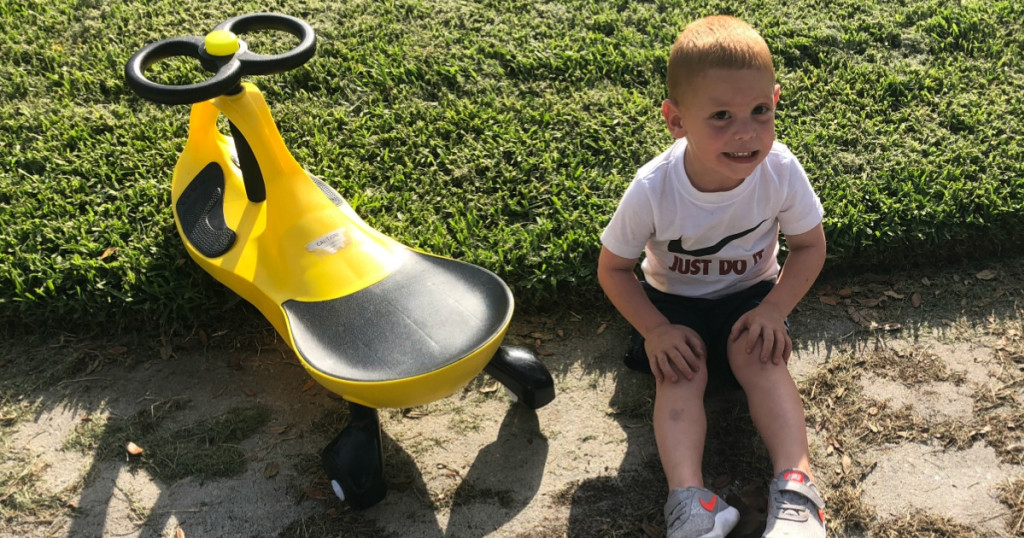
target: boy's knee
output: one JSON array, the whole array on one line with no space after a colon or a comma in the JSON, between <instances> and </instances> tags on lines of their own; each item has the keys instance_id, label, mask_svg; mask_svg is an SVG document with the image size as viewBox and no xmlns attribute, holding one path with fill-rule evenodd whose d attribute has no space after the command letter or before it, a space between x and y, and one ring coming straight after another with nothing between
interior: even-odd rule
<instances>
[{"instance_id":1,"label":"boy's knee","mask_svg":"<svg viewBox=\"0 0 1024 538\"><path fill-rule=\"evenodd\" d=\"M743 343L738 342L729 344L727 355L730 367L734 375L741 385L745 385L750 380L755 380L763 377L767 374L778 372L788 372L786 362L776 364L771 360L764 362L760 361L761 343L757 344L751 352L747 353Z\"/></svg>"},{"instance_id":2,"label":"boy's knee","mask_svg":"<svg viewBox=\"0 0 1024 538\"><path fill-rule=\"evenodd\" d=\"M688 380L680 374L678 380L674 382L666 379L656 383L656 391L658 396L664 395L669 398L678 399L684 398L691 395L702 398L708 383L708 371L707 366L705 363L699 370L695 372L692 378Z\"/></svg>"}]
</instances>

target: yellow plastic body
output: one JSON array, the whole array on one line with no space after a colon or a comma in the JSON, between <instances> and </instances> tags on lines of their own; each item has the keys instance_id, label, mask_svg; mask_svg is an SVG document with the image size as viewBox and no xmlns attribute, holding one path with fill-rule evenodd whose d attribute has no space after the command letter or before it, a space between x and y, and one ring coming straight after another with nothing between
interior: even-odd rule
<instances>
[{"instance_id":1,"label":"yellow plastic body","mask_svg":"<svg viewBox=\"0 0 1024 538\"><path fill-rule=\"evenodd\" d=\"M467 357L435 371L415 377L381 382L361 382L331 377L311 367L297 348L282 304L289 300L316 302L345 296L381 281L401 263L402 258L413 254L408 248L368 226L346 203L340 209L324 195L287 150L260 90L246 82L241 93L198 103L192 106L187 143L173 173L172 199L178 231L190 256L207 272L259 309L297 354L305 369L324 387L350 401L371 407L408 407L428 403L452 394L480 372L497 350L508 326L508 319L500 333ZM219 163L225 174L224 213L226 223L236 234L236 241L224 255L208 259L191 245L183 230L175 206L186 186L211 162ZM266 201L257 203L247 200L241 173L231 160L232 141L218 131L217 120L222 113L243 133L259 163L266 186ZM338 232L344 237L345 246L333 253L307 246Z\"/></svg>"}]
</instances>

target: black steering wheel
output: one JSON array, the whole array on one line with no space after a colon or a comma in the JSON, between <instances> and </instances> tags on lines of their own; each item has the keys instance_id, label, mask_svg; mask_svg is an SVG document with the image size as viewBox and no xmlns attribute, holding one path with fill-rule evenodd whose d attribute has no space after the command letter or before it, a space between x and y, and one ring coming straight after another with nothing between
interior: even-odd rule
<instances>
[{"instance_id":1,"label":"black steering wheel","mask_svg":"<svg viewBox=\"0 0 1024 538\"><path fill-rule=\"evenodd\" d=\"M312 27L307 23L291 16L269 13L259 13L233 17L220 24L206 37L188 36L165 39L145 46L132 56L124 68L128 85L143 98L163 104L190 104L237 92L244 75L262 75L284 72L300 66L315 55L316 39ZM213 76L201 82L187 85L168 85L156 83L146 78L144 72L157 62L174 57L196 58ZM237 34L261 30L283 31L299 38L299 44L285 53L270 55L257 54L249 50L245 42L237 38Z\"/></svg>"}]
</instances>

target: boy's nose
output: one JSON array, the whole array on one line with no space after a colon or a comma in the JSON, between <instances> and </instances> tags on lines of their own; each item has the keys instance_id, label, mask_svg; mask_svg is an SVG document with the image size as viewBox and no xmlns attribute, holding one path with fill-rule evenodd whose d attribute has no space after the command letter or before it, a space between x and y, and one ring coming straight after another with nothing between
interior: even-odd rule
<instances>
[{"instance_id":1,"label":"boy's nose","mask_svg":"<svg viewBox=\"0 0 1024 538\"><path fill-rule=\"evenodd\" d=\"M751 121L741 121L736 124L733 135L736 140L746 140L755 137L756 131Z\"/></svg>"}]
</instances>

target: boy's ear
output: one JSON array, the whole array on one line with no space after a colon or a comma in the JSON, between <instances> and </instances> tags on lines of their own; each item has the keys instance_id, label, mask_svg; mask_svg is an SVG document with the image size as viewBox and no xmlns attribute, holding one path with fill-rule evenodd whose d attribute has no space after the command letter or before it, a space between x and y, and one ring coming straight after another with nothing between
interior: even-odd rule
<instances>
[{"instance_id":1,"label":"boy's ear","mask_svg":"<svg viewBox=\"0 0 1024 538\"><path fill-rule=\"evenodd\" d=\"M662 104L662 111L664 120L669 131L676 140L686 136L686 131L682 121L682 115L678 106L670 99L665 99Z\"/></svg>"},{"instance_id":2,"label":"boy's ear","mask_svg":"<svg viewBox=\"0 0 1024 538\"><path fill-rule=\"evenodd\" d=\"M781 90L780 85L776 84L774 88L774 100L773 105L777 105L780 98L780 92Z\"/></svg>"}]
</instances>

